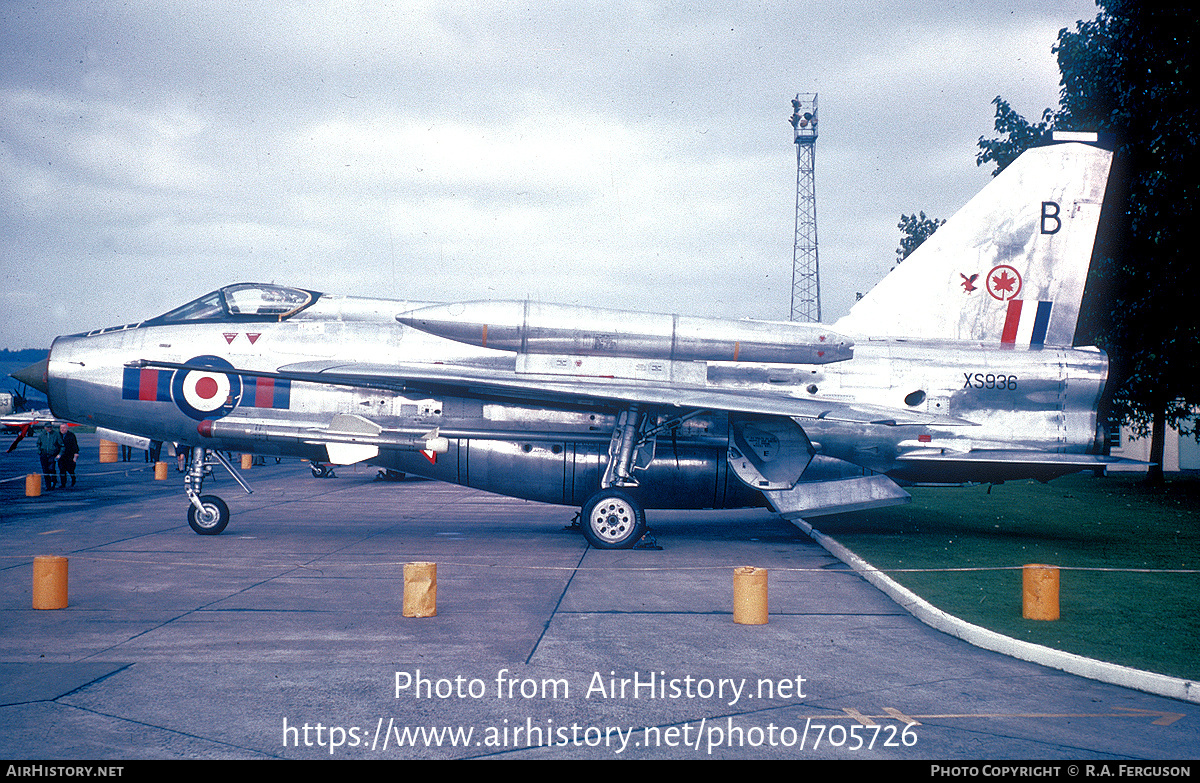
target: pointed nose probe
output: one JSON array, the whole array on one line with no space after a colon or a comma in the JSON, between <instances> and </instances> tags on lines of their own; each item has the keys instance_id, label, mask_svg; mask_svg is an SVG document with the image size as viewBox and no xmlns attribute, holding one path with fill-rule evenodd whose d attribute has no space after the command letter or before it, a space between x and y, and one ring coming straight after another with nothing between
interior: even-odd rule
<instances>
[{"instance_id":1,"label":"pointed nose probe","mask_svg":"<svg viewBox=\"0 0 1200 783\"><path fill-rule=\"evenodd\" d=\"M11 377L44 394L48 394L48 372L49 357L10 374Z\"/></svg>"}]
</instances>

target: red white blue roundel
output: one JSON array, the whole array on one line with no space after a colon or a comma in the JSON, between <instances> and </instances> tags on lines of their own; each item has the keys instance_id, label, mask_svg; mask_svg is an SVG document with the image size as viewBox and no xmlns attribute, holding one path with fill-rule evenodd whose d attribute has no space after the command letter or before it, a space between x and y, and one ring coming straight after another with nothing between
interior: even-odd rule
<instances>
[{"instance_id":1,"label":"red white blue roundel","mask_svg":"<svg viewBox=\"0 0 1200 783\"><path fill-rule=\"evenodd\" d=\"M206 355L192 358L185 363L195 366L212 367L212 371L193 369L176 371L172 383L172 396L176 405L184 414L197 421L220 418L231 412L237 405L242 393L241 376L221 371L234 369L230 363L217 356Z\"/></svg>"}]
</instances>

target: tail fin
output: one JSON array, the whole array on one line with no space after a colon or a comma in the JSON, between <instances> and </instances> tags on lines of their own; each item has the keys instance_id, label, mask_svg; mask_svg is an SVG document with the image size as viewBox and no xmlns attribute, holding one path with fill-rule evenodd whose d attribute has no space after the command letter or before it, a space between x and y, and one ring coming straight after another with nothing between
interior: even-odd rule
<instances>
[{"instance_id":1,"label":"tail fin","mask_svg":"<svg viewBox=\"0 0 1200 783\"><path fill-rule=\"evenodd\" d=\"M1072 345L1112 157L1110 150L1072 141L1028 150L1010 165L887 276L833 326L839 332L852 335L967 340L1030 347Z\"/></svg>"}]
</instances>

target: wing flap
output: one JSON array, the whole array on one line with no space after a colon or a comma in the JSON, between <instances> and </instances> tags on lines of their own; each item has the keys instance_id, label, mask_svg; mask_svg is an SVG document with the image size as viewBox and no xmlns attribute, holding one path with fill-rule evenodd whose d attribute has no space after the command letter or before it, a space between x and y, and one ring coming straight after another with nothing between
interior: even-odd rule
<instances>
[{"instance_id":1,"label":"wing flap","mask_svg":"<svg viewBox=\"0 0 1200 783\"><path fill-rule=\"evenodd\" d=\"M800 482L788 490L769 490L762 492L774 509L788 520L865 510L911 502L910 495L886 475L873 475L828 481Z\"/></svg>"}]
</instances>

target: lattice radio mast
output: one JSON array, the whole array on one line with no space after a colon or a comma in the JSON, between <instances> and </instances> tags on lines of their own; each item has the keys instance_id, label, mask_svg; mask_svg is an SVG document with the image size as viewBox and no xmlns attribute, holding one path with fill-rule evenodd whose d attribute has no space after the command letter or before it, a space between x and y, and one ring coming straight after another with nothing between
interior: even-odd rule
<instances>
[{"instance_id":1,"label":"lattice radio mast","mask_svg":"<svg viewBox=\"0 0 1200 783\"><path fill-rule=\"evenodd\" d=\"M794 140L797 150L796 209L791 308L790 321L820 322L821 316L816 218L815 157L815 142L817 138L817 94L798 94L792 101L793 113L790 120L794 130Z\"/></svg>"}]
</instances>

